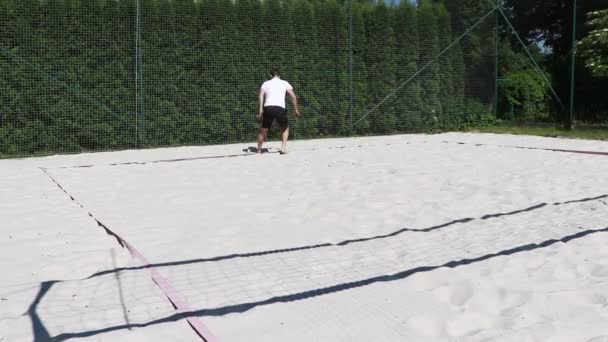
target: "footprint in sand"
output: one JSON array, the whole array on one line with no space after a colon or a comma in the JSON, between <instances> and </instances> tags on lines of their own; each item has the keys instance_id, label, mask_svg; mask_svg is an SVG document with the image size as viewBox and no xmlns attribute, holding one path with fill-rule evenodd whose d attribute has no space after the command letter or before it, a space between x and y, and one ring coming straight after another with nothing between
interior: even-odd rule
<instances>
[{"instance_id":1,"label":"footprint in sand","mask_svg":"<svg viewBox=\"0 0 608 342\"><path fill-rule=\"evenodd\" d=\"M476 335L474 341L483 342L515 342L513 341L522 342L538 342L538 340L536 339L527 332L523 331L519 331L513 332L509 331L499 335L488 338L478 339Z\"/></svg>"},{"instance_id":2,"label":"footprint in sand","mask_svg":"<svg viewBox=\"0 0 608 342\"><path fill-rule=\"evenodd\" d=\"M242 229L241 226L237 225L233 225L231 226L225 227L218 231L218 236L229 236L238 234L241 230Z\"/></svg>"},{"instance_id":3,"label":"footprint in sand","mask_svg":"<svg viewBox=\"0 0 608 342\"><path fill-rule=\"evenodd\" d=\"M376 254L381 257L383 259L388 261L397 262L403 258L404 256L402 252L392 249L387 249L380 252Z\"/></svg>"},{"instance_id":4,"label":"footprint in sand","mask_svg":"<svg viewBox=\"0 0 608 342\"><path fill-rule=\"evenodd\" d=\"M429 315L420 315L410 318L406 323L409 328L422 335L432 337L440 337L445 335L445 327L443 321L438 317L433 316Z\"/></svg>"},{"instance_id":5,"label":"footprint in sand","mask_svg":"<svg viewBox=\"0 0 608 342\"><path fill-rule=\"evenodd\" d=\"M450 286L452 290L450 297L450 304L457 306L461 306L468 302L472 297L474 293L474 287L471 281L466 280L462 280L455 283Z\"/></svg>"},{"instance_id":6,"label":"footprint in sand","mask_svg":"<svg viewBox=\"0 0 608 342\"><path fill-rule=\"evenodd\" d=\"M553 277L555 277L555 279L562 280L572 280L580 278L582 275L576 271L576 265L575 265L568 263L566 264L562 264L556 267L553 272Z\"/></svg>"},{"instance_id":7,"label":"footprint in sand","mask_svg":"<svg viewBox=\"0 0 608 342\"><path fill-rule=\"evenodd\" d=\"M547 317L544 315L529 307L515 307L505 310L503 310L500 314L503 318L507 319L511 319L512 325L510 326L504 326L503 328L515 330L522 328L528 327L535 324L539 324L547 321ZM508 320L504 321L508 323Z\"/></svg>"},{"instance_id":8,"label":"footprint in sand","mask_svg":"<svg viewBox=\"0 0 608 342\"><path fill-rule=\"evenodd\" d=\"M606 306L608 306L608 299L603 294L597 293L593 293L591 296L591 303L595 305L599 305L603 307Z\"/></svg>"},{"instance_id":9,"label":"footprint in sand","mask_svg":"<svg viewBox=\"0 0 608 342\"><path fill-rule=\"evenodd\" d=\"M445 286L450 287L450 284L458 282L462 278L454 269L446 268L441 268L433 271L434 272L415 274L407 279L408 285L413 289L419 291L430 291Z\"/></svg>"},{"instance_id":10,"label":"footprint in sand","mask_svg":"<svg viewBox=\"0 0 608 342\"><path fill-rule=\"evenodd\" d=\"M591 275L595 277L599 277L603 278L604 277L608 277L608 266L601 265L597 265L592 269L591 274Z\"/></svg>"},{"instance_id":11,"label":"footprint in sand","mask_svg":"<svg viewBox=\"0 0 608 342\"><path fill-rule=\"evenodd\" d=\"M467 303L474 294L474 286L470 281L466 280L461 280L442 286L440 286L432 290L433 295L440 301L444 303L448 303L454 306L460 307Z\"/></svg>"},{"instance_id":12,"label":"footprint in sand","mask_svg":"<svg viewBox=\"0 0 608 342\"><path fill-rule=\"evenodd\" d=\"M601 336L595 337L586 341L587 342L608 342L608 335L605 335Z\"/></svg>"},{"instance_id":13,"label":"footprint in sand","mask_svg":"<svg viewBox=\"0 0 608 342\"><path fill-rule=\"evenodd\" d=\"M546 294L544 297L548 302L559 303L576 303L577 306L592 306L594 305L605 306L608 302L605 296L600 293L585 292L578 290L573 291L565 291Z\"/></svg>"},{"instance_id":14,"label":"footprint in sand","mask_svg":"<svg viewBox=\"0 0 608 342\"><path fill-rule=\"evenodd\" d=\"M476 311L483 311L488 309L486 308L492 308L495 310L505 307L507 303L505 301L506 296L508 292L503 288L483 288L475 291L469 301L467 307L472 309Z\"/></svg>"},{"instance_id":15,"label":"footprint in sand","mask_svg":"<svg viewBox=\"0 0 608 342\"><path fill-rule=\"evenodd\" d=\"M466 313L459 315L454 319L447 323L447 330L450 335L459 337L471 335L483 330L490 328L493 324L494 320L491 316L481 312L477 312L475 313Z\"/></svg>"}]
</instances>

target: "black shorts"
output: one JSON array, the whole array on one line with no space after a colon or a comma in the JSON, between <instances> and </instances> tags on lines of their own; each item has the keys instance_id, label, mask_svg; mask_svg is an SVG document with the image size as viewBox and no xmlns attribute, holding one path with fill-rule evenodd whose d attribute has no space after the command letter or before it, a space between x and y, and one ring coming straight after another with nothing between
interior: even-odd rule
<instances>
[{"instance_id":1,"label":"black shorts","mask_svg":"<svg viewBox=\"0 0 608 342\"><path fill-rule=\"evenodd\" d=\"M262 128L269 129L271 128L272 122L276 119L280 127L280 128L284 129L289 127L288 119L287 115L287 111L285 108L278 106L265 106L263 116Z\"/></svg>"}]
</instances>

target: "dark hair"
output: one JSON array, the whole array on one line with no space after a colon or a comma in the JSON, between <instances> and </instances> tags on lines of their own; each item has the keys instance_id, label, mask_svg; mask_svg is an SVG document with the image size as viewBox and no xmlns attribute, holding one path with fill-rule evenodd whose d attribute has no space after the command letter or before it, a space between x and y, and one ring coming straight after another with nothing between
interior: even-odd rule
<instances>
[{"instance_id":1,"label":"dark hair","mask_svg":"<svg viewBox=\"0 0 608 342\"><path fill-rule=\"evenodd\" d=\"M271 69L270 73L272 77L280 76L280 72L279 67L275 65L276 66L272 66Z\"/></svg>"}]
</instances>

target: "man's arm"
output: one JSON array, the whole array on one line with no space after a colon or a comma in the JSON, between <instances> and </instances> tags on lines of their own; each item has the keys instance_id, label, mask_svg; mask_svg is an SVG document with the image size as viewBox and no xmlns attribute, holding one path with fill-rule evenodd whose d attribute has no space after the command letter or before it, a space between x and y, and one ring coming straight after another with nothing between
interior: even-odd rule
<instances>
[{"instance_id":1,"label":"man's arm","mask_svg":"<svg viewBox=\"0 0 608 342\"><path fill-rule=\"evenodd\" d=\"M301 114L298 109L298 104L297 97L293 91L292 89L288 89L287 92L290 97L291 98L294 109L294 113L298 118Z\"/></svg>"}]
</instances>

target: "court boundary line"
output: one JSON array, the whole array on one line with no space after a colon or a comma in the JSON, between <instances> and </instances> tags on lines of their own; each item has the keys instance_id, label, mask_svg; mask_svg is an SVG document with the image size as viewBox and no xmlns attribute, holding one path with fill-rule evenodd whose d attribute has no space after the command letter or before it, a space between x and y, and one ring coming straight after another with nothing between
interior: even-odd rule
<instances>
[{"instance_id":1,"label":"court boundary line","mask_svg":"<svg viewBox=\"0 0 608 342\"><path fill-rule=\"evenodd\" d=\"M213 159L227 159L250 156L257 155L257 153L245 152L248 149L243 149L244 153L191 157L152 160L136 161L119 162L103 164L87 164L53 167L59 169L66 169L89 168L104 166L117 166L140 165L154 164L204 160ZM493 146L507 148L536 150L565 153L593 155L608 156L608 152L598 151L579 150L524 146L478 143L457 141L441 140L442 143L463 145L484 146ZM413 142L407 141L404 143L397 142L374 144L340 145L325 147L317 147L302 149L296 151L310 151L340 149L346 149L381 146L400 145L409 145ZM263 154L277 154L278 152L269 150ZM427 140L422 143L427 143Z\"/></svg>"},{"instance_id":2,"label":"court boundary line","mask_svg":"<svg viewBox=\"0 0 608 342\"><path fill-rule=\"evenodd\" d=\"M141 165L178 162L204 160L213 159L228 159L240 157L253 156L258 154L254 152L245 152L245 148L242 153L219 155L192 157L165 159L137 161L121 162L101 164L86 164L65 166L51 167L47 169L67 169L90 168L104 166L118 166ZM350 149L368 147L399 145L409 145L412 143L408 141L404 143L397 142L373 144L340 145L325 147L317 147L294 150L297 151L312 151L323 150L346 149ZM270 150L261 154L279 154L279 151Z\"/></svg>"},{"instance_id":3,"label":"court boundary line","mask_svg":"<svg viewBox=\"0 0 608 342\"><path fill-rule=\"evenodd\" d=\"M118 234L112 230L99 219L92 214L84 205L65 189L50 173L47 169L43 167L38 168L51 179L54 184L74 202L84 210L96 222L98 226L104 229L107 234L115 238L121 247L127 248L132 258L149 270L150 276L153 281L169 301L175 309L188 323L197 335L206 342L218 342L217 337L204 325L199 317L190 315L193 311L180 294L171 286L166 278L162 276L159 272L138 249Z\"/></svg>"},{"instance_id":4,"label":"court boundary line","mask_svg":"<svg viewBox=\"0 0 608 342\"><path fill-rule=\"evenodd\" d=\"M443 143L452 144L464 145L483 146L493 146L497 147L518 149L539 150L544 151L565 153L582 154L593 155L608 156L608 152L598 151L577 150L553 148L535 147L526 146L508 145L494 144L476 143L457 141L452 141L444 140Z\"/></svg>"}]
</instances>

